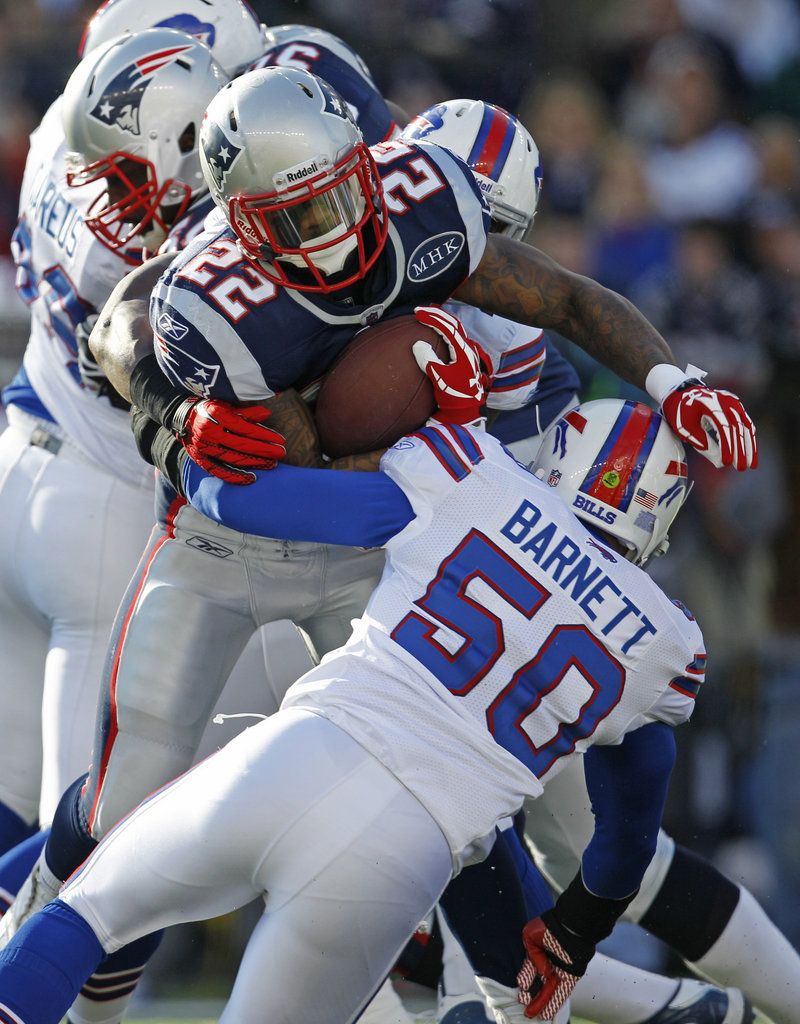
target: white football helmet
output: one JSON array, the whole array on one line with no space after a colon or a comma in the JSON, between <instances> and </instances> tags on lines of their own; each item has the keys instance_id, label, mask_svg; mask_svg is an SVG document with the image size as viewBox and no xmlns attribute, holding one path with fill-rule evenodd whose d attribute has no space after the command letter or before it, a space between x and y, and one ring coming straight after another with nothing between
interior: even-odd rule
<instances>
[{"instance_id":1,"label":"white football helmet","mask_svg":"<svg viewBox=\"0 0 800 1024\"><path fill-rule=\"evenodd\" d=\"M643 403L616 399L602 399L581 404L564 414L547 431L535 458L528 468L535 476L556 490L575 515L591 526L613 536L629 549L626 558L641 566L651 557L663 554L668 548L668 531L689 491L684 448L661 415Z\"/></svg>"},{"instance_id":2,"label":"white football helmet","mask_svg":"<svg viewBox=\"0 0 800 1024\"><path fill-rule=\"evenodd\" d=\"M401 138L426 140L450 149L470 167L490 207L494 230L517 239L524 238L533 222L538 202L542 176L540 156L534 140L518 119L494 104L470 99L455 99L432 106L411 120L401 133Z\"/></svg>"},{"instance_id":3,"label":"white football helmet","mask_svg":"<svg viewBox=\"0 0 800 1024\"><path fill-rule=\"evenodd\" d=\"M330 293L362 279L381 253L389 226L378 170L346 103L330 85L310 73L292 68L271 67L251 71L231 82L210 104L200 132L200 159L209 190L248 255L258 260L267 277L281 285L303 291Z\"/></svg>"},{"instance_id":4,"label":"white football helmet","mask_svg":"<svg viewBox=\"0 0 800 1024\"><path fill-rule=\"evenodd\" d=\"M139 32L149 28L162 27L181 31L198 39L209 47L217 61L231 78L242 72L261 56L265 49L264 34L266 30L245 0L105 0L88 22L79 47L79 56L83 58L93 49L106 44L119 35Z\"/></svg>"},{"instance_id":5,"label":"white football helmet","mask_svg":"<svg viewBox=\"0 0 800 1024\"><path fill-rule=\"evenodd\" d=\"M73 187L105 179L106 189L93 203L85 218L86 226L112 250L123 250L135 242L154 252L168 234L170 225L182 215L192 198L206 189L198 154L198 138L205 107L229 79L206 45L185 34L171 29L151 29L132 35L125 35L88 53L69 78L63 94L62 119L67 145L67 183Z\"/></svg>"}]
</instances>

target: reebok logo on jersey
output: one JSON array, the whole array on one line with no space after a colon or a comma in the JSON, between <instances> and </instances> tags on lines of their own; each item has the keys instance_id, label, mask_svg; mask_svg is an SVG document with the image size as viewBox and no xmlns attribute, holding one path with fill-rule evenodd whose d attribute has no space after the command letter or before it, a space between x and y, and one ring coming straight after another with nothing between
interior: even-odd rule
<instances>
[{"instance_id":1,"label":"reebok logo on jersey","mask_svg":"<svg viewBox=\"0 0 800 1024\"><path fill-rule=\"evenodd\" d=\"M409 280L413 282L421 282L434 278L449 268L461 253L465 243L465 237L462 233L451 231L434 236L419 245L414 251L408 261L406 273Z\"/></svg>"},{"instance_id":2,"label":"reebok logo on jersey","mask_svg":"<svg viewBox=\"0 0 800 1024\"><path fill-rule=\"evenodd\" d=\"M144 93L155 72L176 60L179 55L192 47L188 46L176 46L150 53L130 64L111 81L102 94L99 101L91 111L90 115L106 125L115 125L121 130L136 136L140 135L139 112Z\"/></svg>"},{"instance_id":3,"label":"reebok logo on jersey","mask_svg":"<svg viewBox=\"0 0 800 1024\"><path fill-rule=\"evenodd\" d=\"M186 325L182 324L168 313L162 313L158 319L157 325L159 332L167 336L176 340L180 340L187 334L189 329Z\"/></svg>"}]
</instances>

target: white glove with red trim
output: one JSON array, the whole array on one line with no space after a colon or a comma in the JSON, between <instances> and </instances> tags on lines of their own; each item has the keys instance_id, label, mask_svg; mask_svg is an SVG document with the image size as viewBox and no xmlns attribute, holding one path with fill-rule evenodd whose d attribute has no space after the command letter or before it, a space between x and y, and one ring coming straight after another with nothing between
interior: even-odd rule
<instances>
[{"instance_id":1,"label":"white glove with red trim","mask_svg":"<svg viewBox=\"0 0 800 1024\"><path fill-rule=\"evenodd\" d=\"M488 380L486 369L491 363L481 346L469 339L458 319L438 306L415 307L415 316L418 321L436 331L446 342L451 359L449 363L443 362L428 342L417 340L411 348L419 368L432 380L438 409L434 418L445 423L465 424L480 418Z\"/></svg>"},{"instance_id":2,"label":"white glove with red trim","mask_svg":"<svg viewBox=\"0 0 800 1024\"><path fill-rule=\"evenodd\" d=\"M658 364L648 374L646 385L648 393L659 402L662 414L678 437L702 454L716 467L731 466L740 471L758 467L758 454L755 426L739 398L730 391L711 389L702 382L707 373L690 364L685 373L672 364Z\"/></svg>"}]
</instances>

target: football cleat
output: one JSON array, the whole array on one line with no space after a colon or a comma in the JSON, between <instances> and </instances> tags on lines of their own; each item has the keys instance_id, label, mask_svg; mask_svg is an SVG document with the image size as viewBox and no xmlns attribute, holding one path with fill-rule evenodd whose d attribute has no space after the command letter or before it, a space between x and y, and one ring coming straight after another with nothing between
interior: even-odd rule
<instances>
[{"instance_id":1,"label":"football cleat","mask_svg":"<svg viewBox=\"0 0 800 1024\"><path fill-rule=\"evenodd\" d=\"M682 979L677 991L666 1007L647 1020L644 1024L753 1024L754 1014L749 1000L740 990L733 988L722 989L691 979Z\"/></svg>"},{"instance_id":2,"label":"football cleat","mask_svg":"<svg viewBox=\"0 0 800 1024\"><path fill-rule=\"evenodd\" d=\"M494 1024L494 1015L488 1009L480 995L477 991L453 995L446 995L440 982L438 992L436 1019L436 1024Z\"/></svg>"}]
</instances>

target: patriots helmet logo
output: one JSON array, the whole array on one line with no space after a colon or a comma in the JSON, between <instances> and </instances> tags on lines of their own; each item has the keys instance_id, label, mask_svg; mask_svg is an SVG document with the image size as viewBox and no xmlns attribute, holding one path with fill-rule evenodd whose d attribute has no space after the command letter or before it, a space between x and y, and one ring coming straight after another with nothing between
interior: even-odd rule
<instances>
[{"instance_id":1,"label":"patriots helmet logo","mask_svg":"<svg viewBox=\"0 0 800 1024\"><path fill-rule=\"evenodd\" d=\"M113 79L105 88L94 108L90 111L90 115L105 125L114 126L135 136L140 135L140 125L139 112L143 97L154 73L172 62L182 53L188 50L191 46L176 46L150 53L130 64Z\"/></svg>"},{"instance_id":2,"label":"patriots helmet logo","mask_svg":"<svg viewBox=\"0 0 800 1024\"><path fill-rule=\"evenodd\" d=\"M324 104L321 112L334 115L345 119L349 121L357 127L357 124L350 108L335 89L322 79L319 79L317 83L323 96Z\"/></svg>"},{"instance_id":3,"label":"patriots helmet logo","mask_svg":"<svg viewBox=\"0 0 800 1024\"><path fill-rule=\"evenodd\" d=\"M215 184L217 190L221 190L226 177L241 153L242 149L233 144L223 131L219 124L206 119L201 136L201 144L206 162Z\"/></svg>"}]
</instances>

